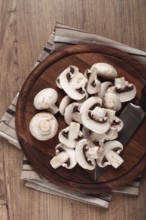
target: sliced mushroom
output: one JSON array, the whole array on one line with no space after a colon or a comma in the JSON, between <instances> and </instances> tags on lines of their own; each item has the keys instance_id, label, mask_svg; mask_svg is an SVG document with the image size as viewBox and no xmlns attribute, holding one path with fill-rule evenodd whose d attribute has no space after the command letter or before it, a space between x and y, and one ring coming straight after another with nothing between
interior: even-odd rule
<instances>
[{"instance_id":1,"label":"sliced mushroom","mask_svg":"<svg viewBox=\"0 0 146 220\"><path fill-rule=\"evenodd\" d=\"M120 77L122 78L116 78L115 81L115 92L118 96L121 102L126 102L132 100L136 95L136 88L134 84L130 83L124 79L126 78L124 77Z\"/></svg>"},{"instance_id":2,"label":"sliced mushroom","mask_svg":"<svg viewBox=\"0 0 146 220\"><path fill-rule=\"evenodd\" d=\"M61 115L64 115L66 107L68 106L71 101L71 99L67 94L61 101L59 107L59 111Z\"/></svg>"},{"instance_id":3,"label":"sliced mushroom","mask_svg":"<svg viewBox=\"0 0 146 220\"><path fill-rule=\"evenodd\" d=\"M97 74L97 76L99 76L106 79L112 80L116 78L118 74L117 73L116 69L111 65L106 63L96 63L92 65L91 70L92 72L94 68L95 69Z\"/></svg>"},{"instance_id":4,"label":"sliced mushroom","mask_svg":"<svg viewBox=\"0 0 146 220\"><path fill-rule=\"evenodd\" d=\"M120 110L122 106L120 101L117 95L113 93L108 92L106 93L105 94L103 98L103 104L105 108L112 109L116 111L119 111Z\"/></svg>"},{"instance_id":5,"label":"sliced mushroom","mask_svg":"<svg viewBox=\"0 0 146 220\"><path fill-rule=\"evenodd\" d=\"M90 148L91 147L87 144L89 144L87 139L84 139L80 140L76 146L75 152L76 160L81 167L88 170L94 170L96 165L95 161L96 155L98 151L98 147L95 148L91 150L89 150Z\"/></svg>"},{"instance_id":6,"label":"sliced mushroom","mask_svg":"<svg viewBox=\"0 0 146 220\"><path fill-rule=\"evenodd\" d=\"M80 112L82 115L83 111L91 110L94 109L94 108L99 106L100 108L102 105L102 99L96 96L93 96L89 98L83 102L80 109Z\"/></svg>"},{"instance_id":7,"label":"sliced mushroom","mask_svg":"<svg viewBox=\"0 0 146 220\"><path fill-rule=\"evenodd\" d=\"M108 165L110 165L114 167L114 168L118 168L124 161L120 155L119 155L123 149L123 145L118 141L110 141L105 143L104 147L100 148L98 152L99 153L98 156L97 160L96 160L99 167L104 167Z\"/></svg>"},{"instance_id":8,"label":"sliced mushroom","mask_svg":"<svg viewBox=\"0 0 146 220\"><path fill-rule=\"evenodd\" d=\"M56 84L58 88L62 89L62 88L60 84L60 77L58 76L56 80Z\"/></svg>"},{"instance_id":9,"label":"sliced mushroom","mask_svg":"<svg viewBox=\"0 0 146 220\"><path fill-rule=\"evenodd\" d=\"M55 104L57 100L58 96L57 91L55 89L51 88L48 88L41 90L39 93L38 92L34 98L34 105L36 109L41 110L48 110L50 113L55 114L58 112L58 108Z\"/></svg>"},{"instance_id":10,"label":"sliced mushroom","mask_svg":"<svg viewBox=\"0 0 146 220\"><path fill-rule=\"evenodd\" d=\"M126 78L124 77L120 77L122 78L116 78L115 81L115 86L109 87L107 91L108 92L115 93L118 97L121 102L126 102L132 100L136 95L136 88L134 84L130 83L124 79Z\"/></svg>"},{"instance_id":11,"label":"sliced mushroom","mask_svg":"<svg viewBox=\"0 0 146 220\"><path fill-rule=\"evenodd\" d=\"M34 138L35 137L37 140L44 141L48 140L52 138L56 135L58 128L58 123L56 119L53 114L49 113L41 112L42 113L37 113L31 120L29 126L30 132Z\"/></svg>"},{"instance_id":12,"label":"sliced mushroom","mask_svg":"<svg viewBox=\"0 0 146 220\"><path fill-rule=\"evenodd\" d=\"M84 74L87 79L88 79L87 86L86 88L88 93L91 94L95 94L99 92L100 90L101 82L98 80L97 75L96 69L92 69L94 70L92 71L88 69L87 69Z\"/></svg>"},{"instance_id":13,"label":"sliced mushroom","mask_svg":"<svg viewBox=\"0 0 146 220\"><path fill-rule=\"evenodd\" d=\"M85 89L85 84L86 86L87 81L86 77L81 73L79 72L78 68L74 66L71 66L67 68L60 74L59 79L60 77L60 84L62 88L66 93L68 96L75 100L81 100L85 97L87 93Z\"/></svg>"},{"instance_id":14,"label":"sliced mushroom","mask_svg":"<svg viewBox=\"0 0 146 220\"><path fill-rule=\"evenodd\" d=\"M111 85L112 87L112 83L108 81L104 82L103 82L100 87L100 92L99 90L98 97L100 97L102 99L104 96L107 90Z\"/></svg>"},{"instance_id":15,"label":"sliced mushroom","mask_svg":"<svg viewBox=\"0 0 146 220\"><path fill-rule=\"evenodd\" d=\"M55 149L56 149L56 156L53 157L50 161L51 166L55 169L61 166L67 168L67 169L71 169L75 167L77 163L75 156L75 152L74 149L71 149L66 146L65 145L60 143L60 144L57 145Z\"/></svg>"},{"instance_id":16,"label":"sliced mushroom","mask_svg":"<svg viewBox=\"0 0 146 220\"><path fill-rule=\"evenodd\" d=\"M122 130L123 126L123 122L120 118L119 119L116 115L111 125L112 127L116 128L118 132Z\"/></svg>"},{"instance_id":17,"label":"sliced mushroom","mask_svg":"<svg viewBox=\"0 0 146 220\"><path fill-rule=\"evenodd\" d=\"M69 126L61 131L60 130L59 137L59 141L63 144L70 148L75 148L77 143L81 138L82 140L83 135L81 131L80 130L80 124L75 122L71 122Z\"/></svg>"},{"instance_id":18,"label":"sliced mushroom","mask_svg":"<svg viewBox=\"0 0 146 220\"><path fill-rule=\"evenodd\" d=\"M80 110L82 123L88 129L100 134L105 132L109 130L110 124L109 120L107 116L107 112L105 108L101 108L102 100L98 97L92 97L88 99L82 104L82 105Z\"/></svg>"},{"instance_id":19,"label":"sliced mushroom","mask_svg":"<svg viewBox=\"0 0 146 220\"><path fill-rule=\"evenodd\" d=\"M64 117L65 121L68 125L73 121L77 122L81 124L82 123L81 120L80 108L81 104L77 102L74 102L70 104L70 106L69 104L65 110Z\"/></svg>"},{"instance_id":20,"label":"sliced mushroom","mask_svg":"<svg viewBox=\"0 0 146 220\"><path fill-rule=\"evenodd\" d=\"M91 145L99 145L99 143L103 143L105 141L109 140L113 140L117 138L118 136L118 132L116 128L114 127L110 127L110 129L106 132L102 134L96 133L92 131L90 131L86 128L84 126L83 131L83 136L87 139L88 139Z\"/></svg>"},{"instance_id":21,"label":"sliced mushroom","mask_svg":"<svg viewBox=\"0 0 146 220\"><path fill-rule=\"evenodd\" d=\"M111 125L112 125L113 122L115 118L116 111L111 109L106 109L107 115L108 118Z\"/></svg>"}]
</instances>

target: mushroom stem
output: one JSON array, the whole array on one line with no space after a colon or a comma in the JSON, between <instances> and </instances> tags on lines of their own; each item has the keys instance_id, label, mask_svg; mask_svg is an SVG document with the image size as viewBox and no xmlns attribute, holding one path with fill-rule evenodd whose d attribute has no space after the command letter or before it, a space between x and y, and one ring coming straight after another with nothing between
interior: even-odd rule
<instances>
[{"instance_id":1,"label":"mushroom stem","mask_svg":"<svg viewBox=\"0 0 146 220\"><path fill-rule=\"evenodd\" d=\"M55 104L51 106L46 110L49 112L53 114L56 114L58 112L58 108Z\"/></svg>"},{"instance_id":2,"label":"mushroom stem","mask_svg":"<svg viewBox=\"0 0 146 220\"><path fill-rule=\"evenodd\" d=\"M70 139L77 139L79 134L80 128L80 124L75 122L71 122L73 123L70 123L68 137Z\"/></svg>"},{"instance_id":3,"label":"mushroom stem","mask_svg":"<svg viewBox=\"0 0 146 220\"><path fill-rule=\"evenodd\" d=\"M68 158L69 160L69 155L64 151L62 152L61 152L54 157L52 159L50 162L51 166L55 169L59 167L64 163L67 162Z\"/></svg>"},{"instance_id":4,"label":"mushroom stem","mask_svg":"<svg viewBox=\"0 0 146 220\"><path fill-rule=\"evenodd\" d=\"M112 150L108 152L105 156L105 157L108 161L110 164L111 165L115 168L118 168L124 161L119 154L118 154Z\"/></svg>"}]
</instances>

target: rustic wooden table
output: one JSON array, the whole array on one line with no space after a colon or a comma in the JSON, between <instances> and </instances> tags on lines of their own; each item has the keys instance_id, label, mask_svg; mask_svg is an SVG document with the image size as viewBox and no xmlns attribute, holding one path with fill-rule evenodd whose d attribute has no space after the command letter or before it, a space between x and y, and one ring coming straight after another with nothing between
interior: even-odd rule
<instances>
[{"instance_id":1,"label":"rustic wooden table","mask_svg":"<svg viewBox=\"0 0 146 220\"><path fill-rule=\"evenodd\" d=\"M85 31L101 35L121 42L146 51L146 42L145 38L146 34L146 0L125 0L121 1L117 0L43 0L18 0L0 0L0 98L1 102L0 107L0 118L17 92L21 87L32 67L54 26L56 21L81 29ZM113 219L120 220L146 220L146 178L143 178L141 185L140 194L138 197L116 194L114 195L109 209L107 210L56 196L38 192L34 190L26 188L20 179L20 175L22 160L22 152L18 150L6 141L1 138L0 141L0 220L74 220L86 219L113 220Z\"/></svg>"}]
</instances>

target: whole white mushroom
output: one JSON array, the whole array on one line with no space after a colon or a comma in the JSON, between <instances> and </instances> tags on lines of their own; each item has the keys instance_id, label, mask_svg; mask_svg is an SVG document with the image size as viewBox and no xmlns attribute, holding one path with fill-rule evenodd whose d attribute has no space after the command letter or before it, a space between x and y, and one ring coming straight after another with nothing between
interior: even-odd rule
<instances>
[{"instance_id":1,"label":"whole white mushroom","mask_svg":"<svg viewBox=\"0 0 146 220\"><path fill-rule=\"evenodd\" d=\"M36 109L41 110L48 110L50 113L55 114L58 112L58 108L55 104L57 100L58 96L58 94L56 90L52 88L46 88L42 90L38 93L36 95L34 98L34 105Z\"/></svg>"}]
</instances>

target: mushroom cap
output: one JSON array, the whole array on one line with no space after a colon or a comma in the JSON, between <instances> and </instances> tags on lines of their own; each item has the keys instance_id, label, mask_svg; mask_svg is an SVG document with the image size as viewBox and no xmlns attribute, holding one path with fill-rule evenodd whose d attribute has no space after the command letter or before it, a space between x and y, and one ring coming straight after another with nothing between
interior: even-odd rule
<instances>
[{"instance_id":1,"label":"mushroom cap","mask_svg":"<svg viewBox=\"0 0 146 220\"><path fill-rule=\"evenodd\" d=\"M58 108L55 104L57 100L58 96L58 94L56 90L52 88L46 88L37 93L35 97L34 96L34 100L33 103L35 108L39 110L46 110L46 109L52 113L54 114L58 112Z\"/></svg>"},{"instance_id":2,"label":"mushroom cap","mask_svg":"<svg viewBox=\"0 0 146 220\"><path fill-rule=\"evenodd\" d=\"M118 74L117 73L116 69L111 65L106 63L96 63L92 65L91 69L92 71L95 67L97 74L97 76L100 76L106 79L112 80L116 78Z\"/></svg>"},{"instance_id":3,"label":"mushroom cap","mask_svg":"<svg viewBox=\"0 0 146 220\"><path fill-rule=\"evenodd\" d=\"M99 151L99 156L96 161L97 161L98 166L100 167L104 167L108 165L111 165L110 161L107 160L106 155L107 155L112 151L113 151L117 154L120 154L123 149L123 145L118 141L114 140L113 141L109 141L105 143L104 147L103 147L99 150L100 152ZM120 159L120 162L123 162L119 156L118 159ZM115 164L115 168L117 168L117 165L119 164Z\"/></svg>"},{"instance_id":4,"label":"mushroom cap","mask_svg":"<svg viewBox=\"0 0 146 220\"><path fill-rule=\"evenodd\" d=\"M79 71L77 67L71 66L67 68L60 74L59 79L60 77L60 84L62 88L66 93L69 97L75 100L82 100L86 95L85 84L86 86L87 81L86 77L81 73Z\"/></svg>"},{"instance_id":5,"label":"mushroom cap","mask_svg":"<svg viewBox=\"0 0 146 220\"><path fill-rule=\"evenodd\" d=\"M88 69L87 69L84 74L85 76L88 80L87 84L86 89L89 95L90 94L95 94L99 92L100 90L101 83L98 79L97 76L96 69L92 69L94 70L92 71Z\"/></svg>"},{"instance_id":6,"label":"mushroom cap","mask_svg":"<svg viewBox=\"0 0 146 220\"><path fill-rule=\"evenodd\" d=\"M61 115L64 115L66 107L68 106L71 101L71 98L67 95L64 97L63 98L60 103L59 107L59 111Z\"/></svg>"},{"instance_id":7,"label":"mushroom cap","mask_svg":"<svg viewBox=\"0 0 146 220\"><path fill-rule=\"evenodd\" d=\"M81 167L88 170L94 170L95 168L95 161L94 158L91 162L91 160L88 161L86 157L85 153L87 149L86 148L88 144L88 140L87 139L83 139L81 140L80 140L76 146L75 152L76 160Z\"/></svg>"},{"instance_id":8,"label":"mushroom cap","mask_svg":"<svg viewBox=\"0 0 146 220\"><path fill-rule=\"evenodd\" d=\"M103 104L105 108L112 109L116 111L119 111L120 110L122 106L120 101L117 95L113 93L108 92L106 93L105 94L103 98Z\"/></svg>"},{"instance_id":9,"label":"mushroom cap","mask_svg":"<svg viewBox=\"0 0 146 220\"><path fill-rule=\"evenodd\" d=\"M75 153L74 149L71 149L64 145L64 144L61 143L59 144L55 147L56 152L56 156L53 157L50 162L51 166L55 169L61 166L67 168L67 169L71 169L75 167L77 163L75 155Z\"/></svg>"},{"instance_id":10,"label":"mushroom cap","mask_svg":"<svg viewBox=\"0 0 146 220\"><path fill-rule=\"evenodd\" d=\"M66 107L65 111L64 116L65 121L68 125L73 121L77 122L81 124L82 123L81 120L80 108L81 104L77 102L74 102L70 104Z\"/></svg>"},{"instance_id":11,"label":"mushroom cap","mask_svg":"<svg viewBox=\"0 0 146 220\"><path fill-rule=\"evenodd\" d=\"M53 114L44 112L40 112L42 113L36 113L38 114L34 115L30 122L29 127L30 132L34 138L35 137L37 140L44 141L48 140L52 138L56 135L58 128L58 123L56 119Z\"/></svg>"}]
</instances>

